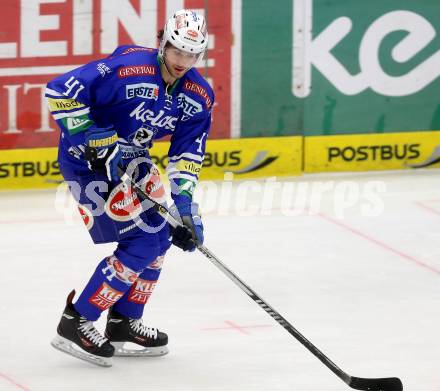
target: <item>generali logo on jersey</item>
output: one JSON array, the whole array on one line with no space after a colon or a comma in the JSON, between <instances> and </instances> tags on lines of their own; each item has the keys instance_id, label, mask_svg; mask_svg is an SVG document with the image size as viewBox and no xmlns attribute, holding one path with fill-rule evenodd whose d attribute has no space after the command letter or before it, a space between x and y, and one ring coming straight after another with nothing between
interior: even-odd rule
<instances>
[{"instance_id":1,"label":"generali logo on jersey","mask_svg":"<svg viewBox=\"0 0 440 391\"><path fill-rule=\"evenodd\" d=\"M191 91L199 95L205 99L206 105L208 109L212 106L212 101L207 92L205 88L204 88L198 84L187 80L185 83L183 88L188 91Z\"/></svg>"},{"instance_id":2,"label":"generali logo on jersey","mask_svg":"<svg viewBox=\"0 0 440 391\"><path fill-rule=\"evenodd\" d=\"M135 52L144 51L152 52L155 51L151 48L141 47L132 47L127 49L122 53L123 55Z\"/></svg>"},{"instance_id":3,"label":"generali logo on jersey","mask_svg":"<svg viewBox=\"0 0 440 391\"><path fill-rule=\"evenodd\" d=\"M124 78L134 76L148 75L151 76L156 74L156 70L154 66L150 65L141 65L137 66L128 66L119 68L118 73L118 77L120 78Z\"/></svg>"}]
</instances>

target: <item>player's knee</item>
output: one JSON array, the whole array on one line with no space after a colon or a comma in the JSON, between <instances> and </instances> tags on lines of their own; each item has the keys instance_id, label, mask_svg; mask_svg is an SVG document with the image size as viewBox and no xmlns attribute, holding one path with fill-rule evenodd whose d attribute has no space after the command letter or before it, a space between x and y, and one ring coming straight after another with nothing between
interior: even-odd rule
<instances>
[{"instance_id":1,"label":"player's knee","mask_svg":"<svg viewBox=\"0 0 440 391\"><path fill-rule=\"evenodd\" d=\"M163 256L159 256L144 269L140 277L148 280L154 280L154 281L158 280L159 276L161 272L165 256L161 255Z\"/></svg>"},{"instance_id":2,"label":"player's knee","mask_svg":"<svg viewBox=\"0 0 440 391\"><path fill-rule=\"evenodd\" d=\"M157 244L153 244L140 246L131 245L133 246L125 246L119 244L114 254L123 264L129 267L138 272L142 271L144 269L158 257L160 253L160 248Z\"/></svg>"},{"instance_id":3,"label":"player's knee","mask_svg":"<svg viewBox=\"0 0 440 391\"><path fill-rule=\"evenodd\" d=\"M130 267L124 263L114 255L112 255L105 258L98 267L106 277L108 281L121 281L117 284L123 283L127 285L130 285L134 283L138 277L140 271Z\"/></svg>"}]
</instances>

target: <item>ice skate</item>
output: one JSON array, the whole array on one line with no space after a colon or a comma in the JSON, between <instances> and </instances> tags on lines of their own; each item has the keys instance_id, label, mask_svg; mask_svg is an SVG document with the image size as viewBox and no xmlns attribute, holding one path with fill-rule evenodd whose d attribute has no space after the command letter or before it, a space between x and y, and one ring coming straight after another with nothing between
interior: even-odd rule
<instances>
[{"instance_id":1,"label":"ice skate","mask_svg":"<svg viewBox=\"0 0 440 391\"><path fill-rule=\"evenodd\" d=\"M109 311L105 333L106 338L110 340L111 344L115 347L115 356L134 356L139 357L148 356L152 357L166 355L169 351L167 347L168 339L168 335L155 328L151 328L146 326L142 323L142 319L135 319L123 316L111 308Z\"/></svg>"},{"instance_id":2,"label":"ice skate","mask_svg":"<svg viewBox=\"0 0 440 391\"><path fill-rule=\"evenodd\" d=\"M66 306L57 329L58 335L52 340L51 345L55 348L63 352L78 358L100 366L108 367L112 366L112 360L111 358L114 354L114 348L107 339L103 337L93 325L93 323L80 315L75 309L72 303L75 292L74 290L68 295Z\"/></svg>"}]
</instances>

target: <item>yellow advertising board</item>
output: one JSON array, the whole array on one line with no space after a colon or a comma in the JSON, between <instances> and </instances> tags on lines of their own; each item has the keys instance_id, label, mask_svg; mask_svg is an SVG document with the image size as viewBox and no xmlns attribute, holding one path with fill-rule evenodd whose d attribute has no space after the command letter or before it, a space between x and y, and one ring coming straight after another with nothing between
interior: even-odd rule
<instances>
[{"instance_id":1,"label":"yellow advertising board","mask_svg":"<svg viewBox=\"0 0 440 391\"><path fill-rule=\"evenodd\" d=\"M222 180L226 172L232 172L235 179L255 178L273 176L288 176L301 174L302 165L302 136L294 137L208 140L207 147L200 178L202 180ZM30 149L4 150L0 151L0 190L35 188L45 188L53 186L62 179L58 166L57 157L57 148L35 148ZM157 142L150 152L152 159L164 173L168 160L169 142Z\"/></svg>"},{"instance_id":2,"label":"yellow advertising board","mask_svg":"<svg viewBox=\"0 0 440 391\"><path fill-rule=\"evenodd\" d=\"M235 179L260 178L271 176L289 176L301 174L302 166L302 136L293 136L291 137L230 139L218 140L208 140L203 165L200 176L200 180L212 180L223 179L226 172L232 172ZM169 143L157 142L150 151L152 159L163 172L165 170L168 160L168 151Z\"/></svg>"},{"instance_id":3,"label":"yellow advertising board","mask_svg":"<svg viewBox=\"0 0 440 391\"><path fill-rule=\"evenodd\" d=\"M304 138L304 172L308 173L319 172L353 171L408 169L431 167L440 167L440 131L375 134L339 135L335 136L312 136Z\"/></svg>"},{"instance_id":4,"label":"yellow advertising board","mask_svg":"<svg viewBox=\"0 0 440 391\"><path fill-rule=\"evenodd\" d=\"M57 161L57 148L34 148L30 149L0 150L0 190L19 189L42 188L52 187L56 185L56 181L62 180Z\"/></svg>"}]
</instances>

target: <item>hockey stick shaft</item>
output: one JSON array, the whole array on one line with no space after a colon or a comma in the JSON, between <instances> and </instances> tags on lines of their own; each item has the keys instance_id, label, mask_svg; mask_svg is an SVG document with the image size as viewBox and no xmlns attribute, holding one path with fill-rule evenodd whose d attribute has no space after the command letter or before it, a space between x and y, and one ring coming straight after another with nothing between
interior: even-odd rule
<instances>
[{"instance_id":1,"label":"hockey stick shaft","mask_svg":"<svg viewBox=\"0 0 440 391\"><path fill-rule=\"evenodd\" d=\"M284 317L271 306L248 285L233 272L217 257L207 248L201 245L196 248L201 252L220 270L255 302L279 324L298 340L301 343L314 355L347 384L348 384L351 378L322 352L316 347L287 321Z\"/></svg>"},{"instance_id":2,"label":"hockey stick shaft","mask_svg":"<svg viewBox=\"0 0 440 391\"><path fill-rule=\"evenodd\" d=\"M401 381L397 378L371 379L358 378L350 376L341 369L297 330L282 316L271 306L265 301L248 285L233 272L216 256L204 245L198 245L197 249L234 283L244 292L289 333L304 346L336 375L348 385L353 388L361 390L394 391L399 391L403 389ZM158 213L173 227L182 225L169 211L167 208L148 196L127 174L120 170L120 174L122 181L130 183L140 197L153 203Z\"/></svg>"},{"instance_id":3,"label":"hockey stick shaft","mask_svg":"<svg viewBox=\"0 0 440 391\"><path fill-rule=\"evenodd\" d=\"M207 258L233 282L253 300L266 312L299 341L345 382L349 381L347 375L299 332L282 316L272 307L265 301L250 287L233 272L216 256L204 245L198 245L197 249ZM173 228L182 224L172 216L168 209L150 197L126 174L121 169L119 173L123 182L130 183L135 189L138 195L147 200L153 203L158 212Z\"/></svg>"}]
</instances>

